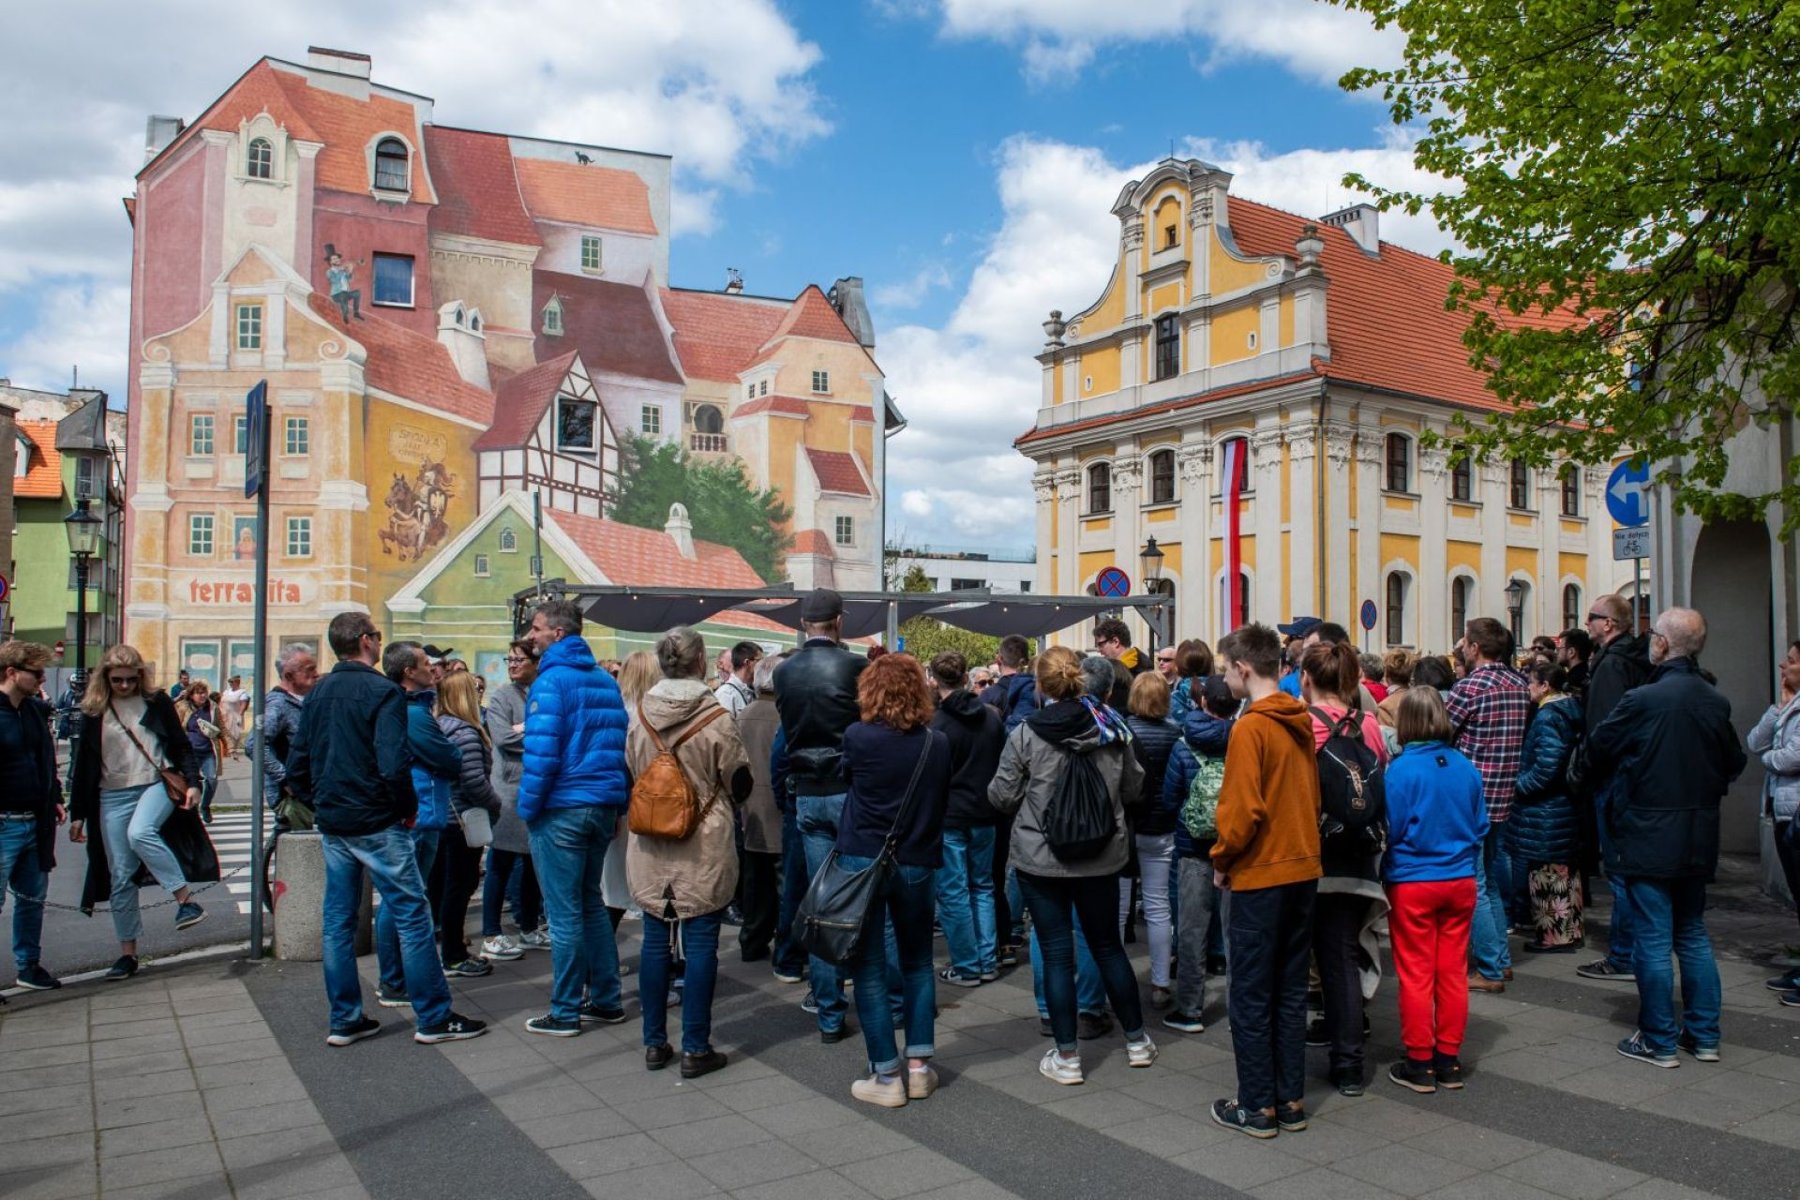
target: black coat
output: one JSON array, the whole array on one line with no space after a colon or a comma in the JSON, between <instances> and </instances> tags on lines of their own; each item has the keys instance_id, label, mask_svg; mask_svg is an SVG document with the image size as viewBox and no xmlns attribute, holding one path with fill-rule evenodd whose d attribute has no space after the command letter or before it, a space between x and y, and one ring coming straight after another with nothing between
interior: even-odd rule
<instances>
[{"instance_id":1,"label":"black coat","mask_svg":"<svg viewBox=\"0 0 1800 1200\"><path fill-rule=\"evenodd\" d=\"M407 702L399 686L362 661L342 660L309 693L285 764L287 786L296 796L313 804L319 831L341 836L361 836L378 832L418 815L419 801L413 781ZM441 734L427 716L430 734L441 740ZM460 758L451 753L452 764L460 766Z\"/></svg>"},{"instance_id":2,"label":"black coat","mask_svg":"<svg viewBox=\"0 0 1800 1200\"><path fill-rule=\"evenodd\" d=\"M82 715L71 783L69 819L86 822L88 861L80 909L90 916L95 906L109 899L112 889L110 867L100 815L100 781L102 770L102 723L107 714L97 717ZM162 692L146 694L146 712L135 733L152 755L161 744L165 763L184 777L189 788L201 787L199 763L176 711L175 702ZM219 861L196 808L177 808L160 828L162 836L189 883L217 882L221 876ZM142 865L132 881L139 886L153 886L156 881L148 869Z\"/></svg>"},{"instance_id":3,"label":"black coat","mask_svg":"<svg viewBox=\"0 0 1800 1200\"><path fill-rule=\"evenodd\" d=\"M54 741L49 730L53 712L50 707L32 696L26 696L17 712L22 734L26 740L28 761L35 763L35 785L31 791L32 809L36 817L36 848L40 871L47 872L55 867L56 807L64 802L58 774ZM0 879L0 889L8 882ZM0 697L0 703L11 703Z\"/></svg>"},{"instance_id":4,"label":"black coat","mask_svg":"<svg viewBox=\"0 0 1800 1200\"><path fill-rule=\"evenodd\" d=\"M868 660L825 638L812 638L778 668L772 680L784 735L794 795L832 795L847 791L842 769L844 732L861 718L857 695L858 679Z\"/></svg>"},{"instance_id":5,"label":"black coat","mask_svg":"<svg viewBox=\"0 0 1800 1200\"><path fill-rule=\"evenodd\" d=\"M997 825L1001 816L987 798L988 787L998 768L1006 736L999 712L965 689L942 699L930 727L944 734L950 746L951 775L944 827L962 830Z\"/></svg>"},{"instance_id":6,"label":"black coat","mask_svg":"<svg viewBox=\"0 0 1800 1200\"><path fill-rule=\"evenodd\" d=\"M1514 858L1529 864L1573 864L1580 840L1578 813L1567 783L1566 770L1582 736L1583 715L1580 703L1570 696L1539 707L1529 724L1523 740L1514 806L1509 824Z\"/></svg>"},{"instance_id":7,"label":"black coat","mask_svg":"<svg viewBox=\"0 0 1800 1200\"><path fill-rule=\"evenodd\" d=\"M1164 786L1171 754L1181 733L1172 721L1128 716L1126 722L1133 735L1132 744L1144 772L1140 797L1128 798L1133 813L1133 833L1146 836L1159 836L1174 832L1180 809L1169 810L1163 804Z\"/></svg>"},{"instance_id":8,"label":"black coat","mask_svg":"<svg viewBox=\"0 0 1800 1200\"><path fill-rule=\"evenodd\" d=\"M1610 836L1606 865L1610 874L1663 879L1714 877L1719 850L1719 812L1725 790L1746 766L1746 756L1730 720L1730 702L1700 676L1693 660L1679 657L1658 665L1649 682L1627 693L1587 741L1588 760L1609 783L1600 797L1601 817Z\"/></svg>"}]
</instances>

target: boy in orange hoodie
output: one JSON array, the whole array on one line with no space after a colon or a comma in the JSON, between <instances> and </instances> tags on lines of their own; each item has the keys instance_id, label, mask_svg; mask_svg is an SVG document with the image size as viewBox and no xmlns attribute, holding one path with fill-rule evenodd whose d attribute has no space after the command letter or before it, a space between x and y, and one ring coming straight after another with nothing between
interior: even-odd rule
<instances>
[{"instance_id":1,"label":"boy in orange hoodie","mask_svg":"<svg viewBox=\"0 0 1800 1200\"><path fill-rule=\"evenodd\" d=\"M1250 702L1231 734L1216 816L1217 838L1212 853L1216 885L1231 892L1226 912L1229 962L1228 1008L1238 1079L1238 1097L1214 1102L1210 1113L1216 1124L1262 1139L1307 1128L1304 1098L1306 994L1314 901L1321 873L1319 823L1320 797L1311 718L1305 705L1279 689L1282 650L1276 633L1255 623L1229 633L1217 647L1223 674L1234 695Z\"/></svg>"}]
</instances>

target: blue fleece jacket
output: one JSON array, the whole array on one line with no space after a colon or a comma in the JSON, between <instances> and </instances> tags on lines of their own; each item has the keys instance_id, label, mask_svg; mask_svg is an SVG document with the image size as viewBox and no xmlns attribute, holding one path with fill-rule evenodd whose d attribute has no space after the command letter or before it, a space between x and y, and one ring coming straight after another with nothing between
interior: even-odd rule
<instances>
[{"instance_id":1,"label":"blue fleece jacket","mask_svg":"<svg viewBox=\"0 0 1800 1200\"><path fill-rule=\"evenodd\" d=\"M618 687L610 674L598 666L587 643L578 636L566 636L543 651L537 677L530 690L525 721L522 771L516 803L518 816L529 825L548 810L592 806L624 807L629 799L629 786L625 750L628 721Z\"/></svg>"},{"instance_id":2,"label":"blue fleece jacket","mask_svg":"<svg viewBox=\"0 0 1800 1200\"><path fill-rule=\"evenodd\" d=\"M407 738L414 788L419 802L415 827L421 830L442 830L449 825L451 818L450 794L452 781L461 770L461 755L445 735L434 716L437 694L433 689L407 693Z\"/></svg>"},{"instance_id":3,"label":"blue fleece jacket","mask_svg":"<svg viewBox=\"0 0 1800 1200\"><path fill-rule=\"evenodd\" d=\"M1481 778L1473 764L1460 752L1440 742L1417 742L1406 745L1385 770L1385 795L1389 828L1388 847L1383 862L1383 878L1386 883L1431 882L1474 877L1478 849L1489 828Z\"/></svg>"}]
</instances>

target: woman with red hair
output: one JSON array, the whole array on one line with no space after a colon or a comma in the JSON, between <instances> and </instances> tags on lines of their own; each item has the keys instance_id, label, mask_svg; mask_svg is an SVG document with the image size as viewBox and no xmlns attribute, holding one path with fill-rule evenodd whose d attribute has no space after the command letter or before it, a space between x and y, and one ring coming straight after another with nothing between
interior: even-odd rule
<instances>
[{"instance_id":1,"label":"woman with red hair","mask_svg":"<svg viewBox=\"0 0 1800 1200\"><path fill-rule=\"evenodd\" d=\"M898 1107L933 1094L938 1080L928 1061L934 1052L935 996L932 919L935 876L942 863L943 826L952 769L948 739L929 727L935 708L922 665L910 655L895 652L871 661L857 680L861 720L845 730L842 763L848 790L836 841L839 864L848 871L862 870L890 852L896 865L867 913L859 960L852 967L857 1005L870 1062L870 1075L853 1083L852 1097L879 1106ZM896 1041L887 980L886 925L891 920L902 980L907 1041L904 1068Z\"/></svg>"}]
</instances>

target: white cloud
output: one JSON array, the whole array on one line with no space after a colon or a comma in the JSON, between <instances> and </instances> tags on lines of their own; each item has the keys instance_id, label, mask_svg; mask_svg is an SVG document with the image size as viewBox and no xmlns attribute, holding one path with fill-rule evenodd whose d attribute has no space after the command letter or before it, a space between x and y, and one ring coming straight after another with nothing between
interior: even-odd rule
<instances>
[{"instance_id":1,"label":"white cloud","mask_svg":"<svg viewBox=\"0 0 1800 1200\"><path fill-rule=\"evenodd\" d=\"M910 489L901 496L900 508L905 515L913 517L929 517L933 509L933 502L930 496L918 489Z\"/></svg>"},{"instance_id":2,"label":"white cloud","mask_svg":"<svg viewBox=\"0 0 1800 1200\"><path fill-rule=\"evenodd\" d=\"M953 280L943 264L933 263L925 266L906 279L876 287L871 294L871 302L879 308L900 310L916 308L931 292L950 287Z\"/></svg>"},{"instance_id":3,"label":"white cloud","mask_svg":"<svg viewBox=\"0 0 1800 1200\"><path fill-rule=\"evenodd\" d=\"M43 288L34 298L35 327L10 345L0 346L0 373L22 386L62 389L70 384L72 368L78 369L83 385L116 390L122 402L127 365L127 337L130 297L128 284L75 282Z\"/></svg>"},{"instance_id":4,"label":"white cloud","mask_svg":"<svg viewBox=\"0 0 1800 1200\"><path fill-rule=\"evenodd\" d=\"M1351 66L1397 64L1401 38L1397 30L1377 31L1365 15L1313 0L1266 0L1252 5L1228 0L1139 0L1127 5L1096 4L1091 0L940 0L940 29L946 37L995 40L1019 48L1025 73L1036 83L1066 81L1088 65L1101 50L1117 46L1187 37L1209 42L1214 61L1253 57L1274 60L1301 77L1331 85Z\"/></svg>"}]
</instances>

